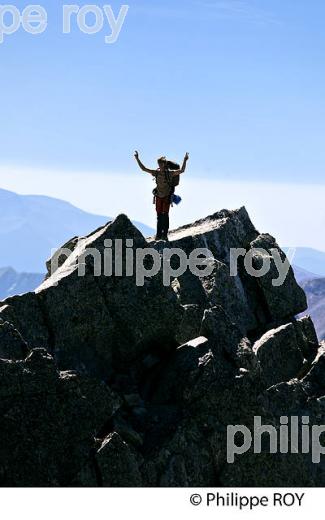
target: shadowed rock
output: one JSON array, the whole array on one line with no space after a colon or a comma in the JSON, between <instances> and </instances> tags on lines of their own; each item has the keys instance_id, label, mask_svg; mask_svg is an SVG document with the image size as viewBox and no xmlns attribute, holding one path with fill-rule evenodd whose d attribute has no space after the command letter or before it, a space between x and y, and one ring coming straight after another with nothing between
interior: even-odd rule
<instances>
[{"instance_id":1,"label":"shadowed rock","mask_svg":"<svg viewBox=\"0 0 325 520\"><path fill-rule=\"evenodd\" d=\"M81 468L92 447L94 435L101 426L120 406L120 399L111 392L104 384L78 375L72 372L59 372L56 367L53 358L42 349L36 349L23 361L16 362L0 360L0 411L1 419L0 434L1 438L0 451L0 485L13 486L61 486L68 485Z\"/></svg>"},{"instance_id":2,"label":"shadowed rock","mask_svg":"<svg viewBox=\"0 0 325 520\"><path fill-rule=\"evenodd\" d=\"M182 310L171 287L164 287L161 277L146 278L144 287L137 287L135 273L131 276L105 276L103 260L106 240L111 240L114 266L116 266L115 251L116 240L133 240L132 251L146 247L147 242L126 216L121 215L114 221L74 244L71 254L53 273L34 293L8 299L0 309L0 317L16 324L29 344L46 348L53 354L61 369L74 369L107 379L112 373L112 368L131 362L146 351L151 344L157 340L167 347L174 340L177 324L181 320ZM121 262L124 268L126 258L122 258ZM80 267L84 268L81 276Z\"/></svg>"},{"instance_id":3,"label":"shadowed rock","mask_svg":"<svg viewBox=\"0 0 325 520\"><path fill-rule=\"evenodd\" d=\"M0 359L6 359L17 360L25 358L28 352L28 347L26 343L23 339L21 335L13 326L13 325L7 322L0 323Z\"/></svg>"},{"instance_id":4,"label":"shadowed rock","mask_svg":"<svg viewBox=\"0 0 325 520\"><path fill-rule=\"evenodd\" d=\"M262 453L238 456L232 465L227 463L227 427L241 423L252 431L255 416L279 430L279 418L284 415L309 416L311 425L325 420L325 375L324 346L319 347L312 320L307 316L298 320L294 317L306 308L305 296L290 269L284 283L278 287L272 283L279 276L272 251L284 262L285 258L272 236L261 234L253 227L245 208L234 211L225 210L171 232L169 243L147 241L124 214L81 239L76 236L65 244L66 256L59 249L48 263L48 276L37 291L0 302L0 484L28 486L140 486L325 485L325 474L322 462L316 470L309 455L269 455L264 442ZM188 256L197 248L210 249L211 273L197 276L189 271L173 276L169 285L164 285L161 269L156 276L145 276L142 285L137 278L136 250L152 247L161 257L166 248L181 248ZM237 275L231 276L231 248L251 253L252 266L258 271L264 259L270 262L270 271L256 278L246 270L243 256L239 257ZM148 255L143 264L147 270L153 265ZM121 253L117 239L127 246ZM105 262L112 257L111 273ZM171 266L177 268L177 260L173 256Z\"/></svg>"}]
</instances>

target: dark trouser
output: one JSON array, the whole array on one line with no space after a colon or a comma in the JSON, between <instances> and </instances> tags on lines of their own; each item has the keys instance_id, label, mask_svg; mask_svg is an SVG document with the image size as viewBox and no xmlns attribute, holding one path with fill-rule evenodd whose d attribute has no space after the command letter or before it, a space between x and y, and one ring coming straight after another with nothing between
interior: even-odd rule
<instances>
[{"instance_id":1,"label":"dark trouser","mask_svg":"<svg viewBox=\"0 0 325 520\"><path fill-rule=\"evenodd\" d=\"M167 239L167 236L169 228L169 218L170 200L170 196L162 198L156 196L157 225L157 232L156 239Z\"/></svg>"}]
</instances>

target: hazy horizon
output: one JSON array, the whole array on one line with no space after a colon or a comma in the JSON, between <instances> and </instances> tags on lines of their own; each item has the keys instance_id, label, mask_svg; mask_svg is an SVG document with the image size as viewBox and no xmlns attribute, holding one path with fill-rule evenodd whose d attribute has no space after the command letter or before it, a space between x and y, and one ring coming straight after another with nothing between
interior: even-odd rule
<instances>
[{"instance_id":1,"label":"hazy horizon","mask_svg":"<svg viewBox=\"0 0 325 520\"><path fill-rule=\"evenodd\" d=\"M259 231L273 235L282 247L308 247L325 252L324 219L315 220L315 206L321 206L325 197L325 186L321 185L255 182L214 181L193 176L189 163L188 171L184 175L177 191L183 199L180 205L172 208L171 219L173 228L206 216L222 209L236 209L242 206L246 207L254 224ZM154 186L151 176L140 171L135 165L133 175L124 175L101 173L46 171L46 176L42 170L0 169L0 188L22 194L45 195L67 201L84 210L94 214L115 216L123 212L133 220L139 221L153 228L155 227L155 216L151 192ZM302 217L301 208L305 209ZM285 218L286 226L282 225ZM291 209L288 213L288 203Z\"/></svg>"}]
</instances>

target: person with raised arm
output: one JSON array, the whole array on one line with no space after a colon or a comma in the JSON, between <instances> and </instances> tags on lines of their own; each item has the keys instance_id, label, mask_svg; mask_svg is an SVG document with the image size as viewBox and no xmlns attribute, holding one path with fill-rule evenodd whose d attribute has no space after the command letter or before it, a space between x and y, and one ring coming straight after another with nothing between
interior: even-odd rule
<instances>
[{"instance_id":1,"label":"person with raised arm","mask_svg":"<svg viewBox=\"0 0 325 520\"><path fill-rule=\"evenodd\" d=\"M189 155L187 152L185 156L181 167L177 163L167 160L165 156L158 158L158 169L149 169L140 160L137 150L134 155L137 162L141 170L152 175L156 181L156 187L153 192L157 215L157 225L156 240L168 240L169 222L169 214L170 206L174 200L177 204L181 199L174 194L175 188L179 183L179 178L181 174L185 172Z\"/></svg>"}]
</instances>

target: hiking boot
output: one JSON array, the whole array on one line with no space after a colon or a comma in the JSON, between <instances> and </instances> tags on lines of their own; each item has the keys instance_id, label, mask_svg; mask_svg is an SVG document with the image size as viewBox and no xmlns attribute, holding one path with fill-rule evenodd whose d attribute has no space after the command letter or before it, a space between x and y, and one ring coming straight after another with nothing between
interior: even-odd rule
<instances>
[{"instance_id":1,"label":"hiking boot","mask_svg":"<svg viewBox=\"0 0 325 520\"><path fill-rule=\"evenodd\" d=\"M165 215L159 214L157 216L157 232L155 238L155 240L160 240L162 239L163 231L163 216Z\"/></svg>"},{"instance_id":2,"label":"hiking boot","mask_svg":"<svg viewBox=\"0 0 325 520\"><path fill-rule=\"evenodd\" d=\"M167 214L162 214L162 239L167 241L168 240L169 222L169 215Z\"/></svg>"}]
</instances>

